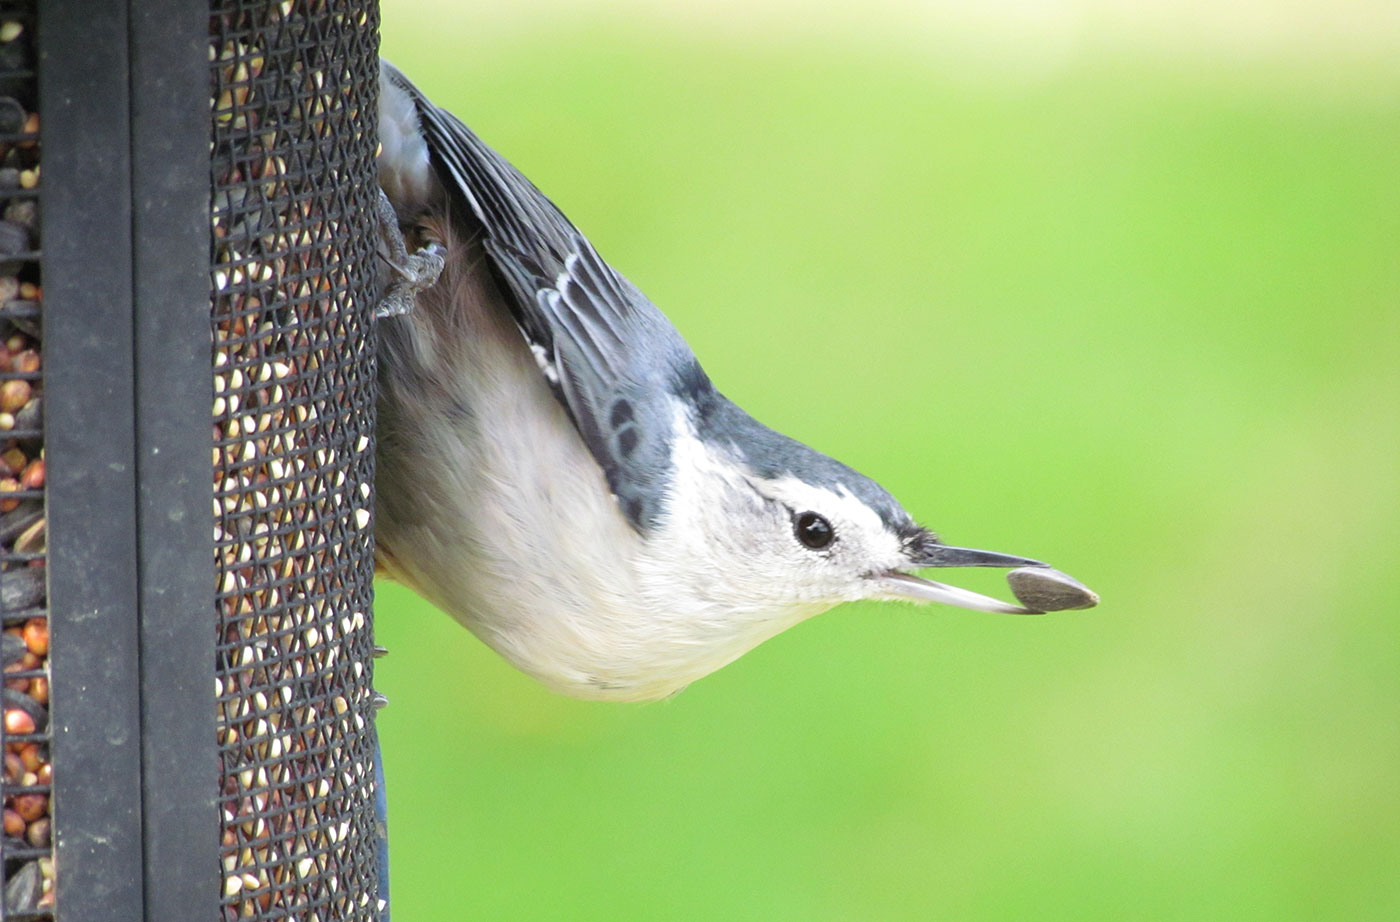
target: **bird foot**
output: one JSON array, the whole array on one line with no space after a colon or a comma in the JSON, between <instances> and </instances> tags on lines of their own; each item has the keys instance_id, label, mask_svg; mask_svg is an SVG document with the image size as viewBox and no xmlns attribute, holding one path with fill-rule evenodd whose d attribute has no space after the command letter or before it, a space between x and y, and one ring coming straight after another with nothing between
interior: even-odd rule
<instances>
[{"instance_id":1,"label":"bird foot","mask_svg":"<svg viewBox=\"0 0 1400 922\"><path fill-rule=\"evenodd\" d=\"M406 314L412 309L417 295L433 285L441 275L445 262L445 250L439 243L432 241L410 254L399 227L397 215L384 192L379 189L377 215L380 238L379 256L389 267L394 276L384 289L375 310L376 319Z\"/></svg>"}]
</instances>

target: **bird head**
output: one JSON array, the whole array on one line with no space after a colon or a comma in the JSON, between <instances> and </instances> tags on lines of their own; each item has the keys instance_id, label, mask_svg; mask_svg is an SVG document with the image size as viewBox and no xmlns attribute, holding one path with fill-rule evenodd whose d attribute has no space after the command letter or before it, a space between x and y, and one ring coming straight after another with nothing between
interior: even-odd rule
<instances>
[{"instance_id":1,"label":"bird head","mask_svg":"<svg viewBox=\"0 0 1400 922\"><path fill-rule=\"evenodd\" d=\"M941 603L991 612L1031 613L1029 609L915 575L912 570L954 567L1045 567L1040 561L1001 553L949 546L920 524L876 481L829 457L760 424L729 403L677 442L670 521L672 535L679 524L695 539L688 565L704 581L701 593L724 595L736 607L810 615L843 602L867 599Z\"/></svg>"}]
</instances>

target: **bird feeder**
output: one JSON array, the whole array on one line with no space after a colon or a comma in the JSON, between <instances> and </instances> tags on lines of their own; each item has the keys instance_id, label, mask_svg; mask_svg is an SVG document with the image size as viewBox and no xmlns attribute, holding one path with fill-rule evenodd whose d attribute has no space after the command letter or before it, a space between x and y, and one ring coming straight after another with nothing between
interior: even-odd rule
<instances>
[{"instance_id":1,"label":"bird feeder","mask_svg":"<svg viewBox=\"0 0 1400 922\"><path fill-rule=\"evenodd\" d=\"M3 920L375 920L388 918L372 682L375 228L378 9L374 0L212 0L0 0L0 606L5 624Z\"/></svg>"}]
</instances>

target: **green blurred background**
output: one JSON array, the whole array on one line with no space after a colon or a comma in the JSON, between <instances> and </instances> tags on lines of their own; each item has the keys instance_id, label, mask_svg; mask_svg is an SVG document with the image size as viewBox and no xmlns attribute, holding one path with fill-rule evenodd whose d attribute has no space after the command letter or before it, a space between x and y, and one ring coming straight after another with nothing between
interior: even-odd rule
<instances>
[{"instance_id":1,"label":"green blurred background","mask_svg":"<svg viewBox=\"0 0 1400 922\"><path fill-rule=\"evenodd\" d=\"M409 592L380 584L378 685L394 702L380 717L389 775L395 916L408 922L477 920L1400 919L1400 23L1391 0L1241 3L1014 0L814 6L783 0L694 4L389 0L383 7L384 53L530 175L680 327L722 389L761 419L875 476L951 542L1041 557L1089 582L1105 600L1098 610L1029 619L891 605L848 606L797 627L662 705L585 704L546 693ZM976 572L958 582L1005 596L1000 574Z\"/></svg>"}]
</instances>

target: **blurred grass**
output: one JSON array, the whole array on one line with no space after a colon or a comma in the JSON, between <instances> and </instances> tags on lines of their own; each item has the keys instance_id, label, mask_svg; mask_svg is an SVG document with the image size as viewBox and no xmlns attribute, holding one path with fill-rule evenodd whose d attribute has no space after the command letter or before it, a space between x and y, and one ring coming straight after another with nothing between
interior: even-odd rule
<instances>
[{"instance_id":1,"label":"blurred grass","mask_svg":"<svg viewBox=\"0 0 1400 922\"><path fill-rule=\"evenodd\" d=\"M877 605L844 607L789 632L661 706L583 704L545 693L410 593L380 584L378 685L394 702L379 720L389 769L395 914L402 919L1400 919L1400 576L1400 173L1400 67L1340 85L1278 73L1097 51L1074 54L1034 80L968 81L912 54L810 36L772 44L584 14L479 37L469 9L388 3L384 52L538 183L679 325L720 387L760 418L876 476L952 542L1044 557L1102 593L1101 609L1030 620ZM973 573L959 583L1004 594L999 574Z\"/></svg>"}]
</instances>

